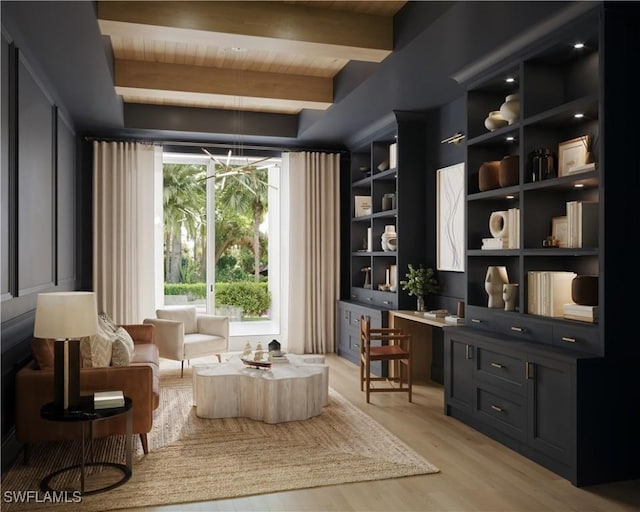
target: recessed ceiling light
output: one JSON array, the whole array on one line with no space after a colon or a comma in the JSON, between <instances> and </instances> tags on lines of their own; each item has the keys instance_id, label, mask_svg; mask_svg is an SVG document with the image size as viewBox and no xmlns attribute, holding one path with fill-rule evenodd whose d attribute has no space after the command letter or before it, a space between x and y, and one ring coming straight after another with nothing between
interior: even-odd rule
<instances>
[{"instance_id":1,"label":"recessed ceiling light","mask_svg":"<svg viewBox=\"0 0 640 512\"><path fill-rule=\"evenodd\" d=\"M507 194L506 199L514 199L515 196L513 195L508 195Z\"/></svg>"},{"instance_id":2,"label":"recessed ceiling light","mask_svg":"<svg viewBox=\"0 0 640 512\"><path fill-rule=\"evenodd\" d=\"M515 82L515 78L511 77L509 77L504 80L508 83L512 83Z\"/></svg>"},{"instance_id":3,"label":"recessed ceiling light","mask_svg":"<svg viewBox=\"0 0 640 512\"><path fill-rule=\"evenodd\" d=\"M515 137L513 136L507 136L506 139L508 141L514 141L515 139Z\"/></svg>"},{"instance_id":4,"label":"recessed ceiling light","mask_svg":"<svg viewBox=\"0 0 640 512\"><path fill-rule=\"evenodd\" d=\"M584 113L576 113L575 115L574 113L574 118L575 118L579 119L584 117Z\"/></svg>"},{"instance_id":5,"label":"recessed ceiling light","mask_svg":"<svg viewBox=\"0 0 640 512\"><path fill-rule=\"evenodd\" d=\"M575 185L574 183L574 188L583 188L584 186L584 184L582 183L576 183Z\"/></svg>"},{"instance_id":6,"label":"recessed ceiling light","mask_svg":"<svg viewBox=\"0 0 640 512\"><path fill-rule=\"evenodd\" d=\"M581 49L585 47L585 44L581 42L578 42L574 44L574 48L577 49Z\"/></svg>"}]
</instances>

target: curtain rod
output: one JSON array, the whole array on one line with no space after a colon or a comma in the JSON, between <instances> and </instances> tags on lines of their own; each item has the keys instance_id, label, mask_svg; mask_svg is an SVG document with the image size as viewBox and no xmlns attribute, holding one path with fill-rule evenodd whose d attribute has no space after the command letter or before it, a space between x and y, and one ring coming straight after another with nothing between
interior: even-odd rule
<instances>
[{"instance_id":1,"label":"curtain rod","mask_svg":"<svg viewBox=\"0 0 640 512\"><path fill-rule=\"evenodd\" d=\"M166 145L193 147L214 147L224 149L233 149L239 147L250 150L273 151L299 151L348 153L347 149L337 149L297 147L264 146L243 144L225 143L195 142L140 139L121 137L123 138L84 136L84 141L113 142L134 142L165 146Z\"/></svg>"}]
</instances>

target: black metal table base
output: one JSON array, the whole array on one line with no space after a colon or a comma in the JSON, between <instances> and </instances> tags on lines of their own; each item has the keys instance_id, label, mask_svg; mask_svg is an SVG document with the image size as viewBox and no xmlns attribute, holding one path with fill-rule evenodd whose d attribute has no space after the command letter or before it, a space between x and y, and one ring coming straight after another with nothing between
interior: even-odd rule
<instances>
[{"instance_id":1,"label":"black metal table base","mask_svg":"<svg viewBox=\"0 0 640 512\"><path fill-rule=\"evenodd\" d=\"M111 462L86 462L83 467L92 466L112 467L121 470L123 474L120 480L108 485L99 488L88 490L82 490L81 493L84 496L94 494L111 490L120 486L128 481L132 477L132 472L128 465ZM51 488L49 484L53 478L63 473L73 470L82 469L83 464L76 464L56 471L43 479L40 484L40 487L43 492L60 492L63 490Z\"/></svg>"}]
</instances>

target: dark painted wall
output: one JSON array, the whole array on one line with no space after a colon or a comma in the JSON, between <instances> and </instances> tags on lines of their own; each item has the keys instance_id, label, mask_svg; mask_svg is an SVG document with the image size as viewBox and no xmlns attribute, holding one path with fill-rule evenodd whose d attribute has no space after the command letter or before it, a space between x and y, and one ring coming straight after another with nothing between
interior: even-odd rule
<instances>
[{"instance_id":1,"label":"dark painted wall","mask_svg":"<svg viewBox=\"0 0 640 512\"><path fill-rule=\"evenodd\" d=\"M0 245L2 249L1 312L2 396L1 401L2 462L4 466L14 458L19 447L14 437L15 374L29 359L37 293L77 289L78 246L77 219L83 217L78 209L76 180L77 140L72 123L68 121L63 108L56 103L46 79L39 73L36 65L20 47L19 41L13 39L9 30L2 30L2 129L1 153L2 195L2 224Z\"/></svg>"}]
</instances>

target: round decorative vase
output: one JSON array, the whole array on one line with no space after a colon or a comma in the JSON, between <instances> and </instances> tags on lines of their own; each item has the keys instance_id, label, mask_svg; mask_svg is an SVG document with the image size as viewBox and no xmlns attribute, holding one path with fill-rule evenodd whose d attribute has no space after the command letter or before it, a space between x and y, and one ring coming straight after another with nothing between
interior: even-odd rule
<instances>
[{"instance_id":1,"label":"round decorative vase","mask_svg":"<svg viewBox=\"0 0 640 512\"><path fill-rule=\"evenodd\" d=\"M381 236L381 247L384 252L388 252L395 251L397 247L397 234L395 230L395 225L386 225L385 230Z\"/></svg>"},{"instance_id":2,"label":"round decorative vase","mask_svg":"<svg viewBox=\"0 0 640 512\"><path fill-rule=\"evenodd\" d=\"M513 94L505 97L505 101L500 108L500 113L502 116L508 123L510 125L519 119L520 113L520 105L519 94Z\"/></svg>"},{"instance_id":3,"label":"round decorative vase","mask_svg":"<svg viewBox=\"0 0 640 512\"><path fill-rule=\"evenodd\" d=\"M499 173L500 161L496 160L497 161L489 161L482 164L479 169L478 179L479 181L478 185L480 191L485 191L495 189L500 187L499 180Z\"/></svg>"},{"instance_id":4,"label":"round decorative vase","mask_svg":"<svg viewBox=\"0 0 640 512\"><path fill-rule=\"evenodd\" d=\"M507 125L508 121L501 115L500 111L491 111L487 117L484 122L485 127L490 131L494 131L497 129Z\"/></svg>"},{"instance_id":5,"label":"round decorative vase","mask_svg":"<svg viewBox=\"0 0 640 512\"><path fill-rule=\"evenodd\" d=\"M571 295L573 302L580 305L595 306L598 304L598 276L586 275L579 275L572 280L571 289Z\"/></svg>"},{"instance_id":6,"label":"round decorative vase","mask_svg":"<svg viewBox=\"0 0 640 512\"><path fill-rule=\"evenodd\" d=\"M416 310L421 312L426 310L425 305L425 301L423 296L418 296L417 299L417 308Z\"/></svg>"},{"instance_id":7,"label":"round decorative vase","mask_svg":"<svg viewBox=\"0 0 640 512\"><path fill-rule=\"evenodd\" d=\"M517 185L519 182L519 155L510 155L505 157L500 161L499 168L498 179L500 187L507 187Z\"/></svg>"},{"instance_id":8,"label":"round decorative vase","mask_svg":"<svg viewBox=\"0 0 640 512\"><path fill-rule=\"evenodd\" d=\"M488 295L488 308L504 308L505 304L503 297L503 285L508 283L508 278L507 271L505 266L488 266L485 281L485 290Z\"/></svg>"}]
</instances>

